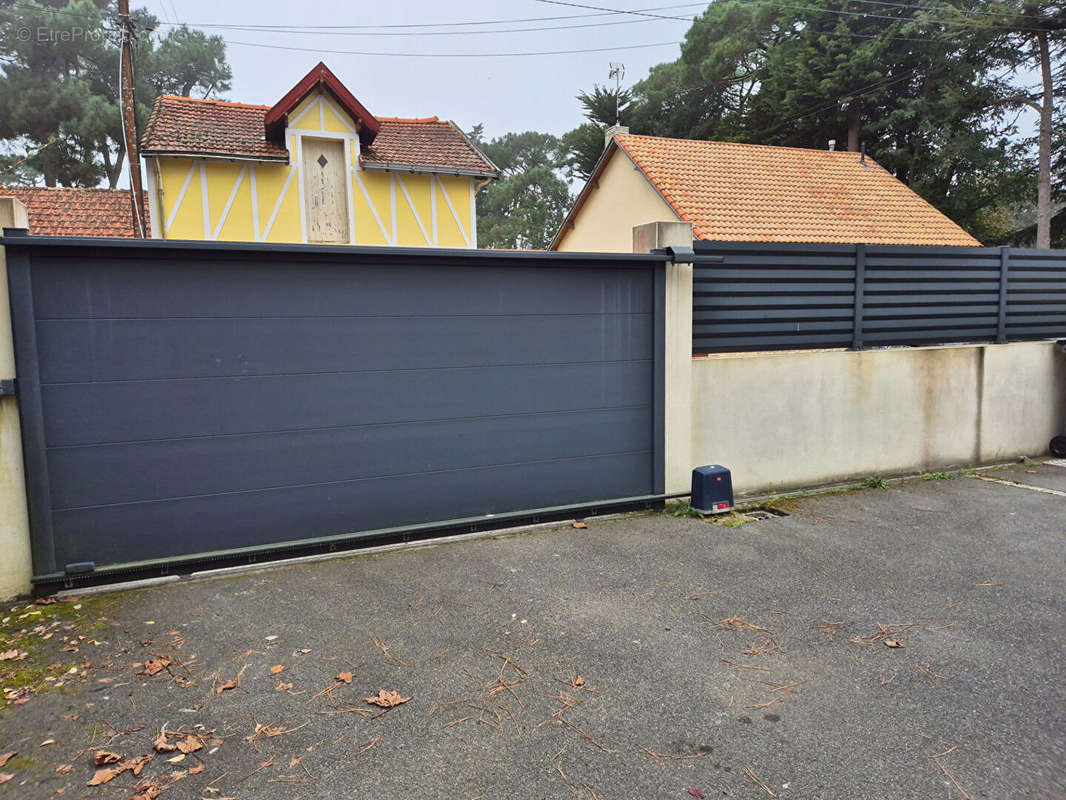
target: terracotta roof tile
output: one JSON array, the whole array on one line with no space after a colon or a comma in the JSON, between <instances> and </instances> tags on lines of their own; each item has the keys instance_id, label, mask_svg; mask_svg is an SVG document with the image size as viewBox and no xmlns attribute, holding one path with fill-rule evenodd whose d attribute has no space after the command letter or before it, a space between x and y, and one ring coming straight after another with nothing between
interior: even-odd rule
<instances>
[{"instance_id":1,"label":"terracotta roof tile","mask_svg":"<svg viewBox=\"0 0 1066 800\"><path fill-rule=\"evenodd\" d=\"M254 158L288 161L287 149L267 140L265 136L264 119L269 107L165 95L157 98L142 139L142 154L176 153Z\"/></svg>"},{"instance_id":2,"label":"terracotta roof tile","mask_svg":"<svg viewBox=\"0 0 1066 800\"><path fill-rule=\"evenodd\" d=\"M363 149L362 160L365 165L393 164L431 167L443 170L458 169L494 174L499 170L466 139L454 123L433 117L421 119L379 118L381 129L371 146Z\"/></svg>"},{"instance_id":3,"label":"terracotta roof tile","mask_svg":"<svg viewBox=\"0 0 1066 800\"><path fill-rule=\"evenodd\" d=\"M135 234L130 193L126 190L115 190L88 188L64 188L0 186L0 197L14 197L26 205L31 234L53 236L121 237L132 238ZM149 230L149 216L145 209L145 228Z\"/></svg>"},{"instance_id":4,"label":"terracotta roof tile","mask_svg":"<svg viewBox=\"0 0 1066 800\"><path fill-rule=\"evenodd\" d=\"M269 107L162 95L156 102L142 141L142 155L183 154L280 160L289 160L287 149L267 140L265 136L264 120ZM441 171L462 170L494 175L498 170L462 134L453 123L432 117L420 119L380 118L381 128L372 145L363 149L362 160L366 166L381 168L386 164L409 167L425 167Z\"/></svg>"},{"instance_id":5,"label":"terracotta roof tile","mask_svg":"<svg viewBox=\"0 0 1066 800\"><path fill-rule=\"evenodd\" d=\"M692 222L698 239L732 241L869 243L974 246L980 243L869 157L861 165L859 153L815 150L619 134L614 140L634 161L683 220Z\"/></svg>"}]
</instances>

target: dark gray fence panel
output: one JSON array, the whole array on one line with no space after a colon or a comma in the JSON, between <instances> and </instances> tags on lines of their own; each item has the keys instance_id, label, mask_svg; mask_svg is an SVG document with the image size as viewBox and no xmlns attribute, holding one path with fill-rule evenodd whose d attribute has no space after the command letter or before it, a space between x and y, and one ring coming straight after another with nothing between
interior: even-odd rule
<instances>
[{"instance_id":1,"label":"dark gray fence panel","mask_svg":"<svg viewBox=\"0 0 1066 800\"><path fill-rule=\"evenodd\" d=\"M853 336L855 265L853 246L812 244L785 248L755 243L695 242L697 257L694 265L693 352L700 353L850 346Z\"/></svg>"},{"instance_id":2,"label":"dark gray fence panel","mask_svg":"<svg viewBox=\"0 0 1066 800\"><path fill-rule=\"evenodd\" d=\"M1066 252L1003 248L984 248L695 242L693 353L848 347L852 348L1008 341L1066 337Z\"/></svg>"},{"instance_id":3,"label":"dark gray fence panel","mask_svg":"<svg viewBox=\"0 0 1066 800\"><path fill-rule=\"evenodd\" d=\"M90 561L102 568L188 557L458 519L662 494L662 257L508 253L42 240L4 241L15 266L16 346L35 366L24 406L38 412L23 421L27 444L40 450L33 529L42 541L34 568L39 575L61 573L66 566Z\"/></svg>"}]
</instances>

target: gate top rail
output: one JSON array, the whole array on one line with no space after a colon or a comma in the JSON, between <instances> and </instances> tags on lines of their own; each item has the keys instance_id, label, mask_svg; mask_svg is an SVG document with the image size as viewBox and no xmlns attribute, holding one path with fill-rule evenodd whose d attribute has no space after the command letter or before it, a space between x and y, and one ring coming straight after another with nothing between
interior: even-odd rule
<instances>
[{"instance_id":1,"label":"gate top rail","mask_svg":"<svg viewBox=\"0 0 1066 800\"><path fill-rule=\"evenodd\" d=\"M356 260L362 262L377 258L388 258L394 262L405 259L430 260L443 266L457 265L474 266L480 264L530 266L530 262L542 262L546 265L578 268L587 263L599 265L606 261L620 268L645 268L651 264L660 264L669 260L669 255L664 253L633 254L629 253L575 252L384 246L307 244L159 239L36 236L23 233L20 229L5 229L0 244L7 247L102 249L171 251L197 251L206 253L312 255L316 257L331 257L333 261Z\"/></svg>"}]
</instances>

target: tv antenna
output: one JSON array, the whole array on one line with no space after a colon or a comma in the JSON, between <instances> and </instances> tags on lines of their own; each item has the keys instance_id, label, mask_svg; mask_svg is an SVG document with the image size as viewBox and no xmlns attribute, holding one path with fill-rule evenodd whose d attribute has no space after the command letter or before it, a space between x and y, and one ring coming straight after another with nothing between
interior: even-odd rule
<instances>
[{"instance_id":1,"label":"tv antenna","mask_svg":"<svg viewBox=\"0 0 1066 800\"><path fill-rule=\"evenodd\" d=\"M616 104L615 125L620 124L620 102L621 84L625 74L625 65L622 63L609 62L609 79L614 79L616 84L616 95L615 93Z\"/></svg>"}]
</instances>

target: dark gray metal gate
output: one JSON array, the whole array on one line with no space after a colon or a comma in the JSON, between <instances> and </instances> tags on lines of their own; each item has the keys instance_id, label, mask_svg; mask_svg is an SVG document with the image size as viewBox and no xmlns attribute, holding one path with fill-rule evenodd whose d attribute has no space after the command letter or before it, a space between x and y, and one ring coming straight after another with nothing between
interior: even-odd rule
<instances>
[{"instance_id":1,"label":"dark gray metal gate","mask_svg":"<svg viewBox=\"0 0 1066 800\"><path fill-rule=\"evenodd\" d=\"M20 401L37 581L55 581L85 570L123 572L139 567L343 542L421 528L455 528L564 507L646 501L663 493L663 257L57 239L6 237Z\"/></svg>"}]
</instances>

